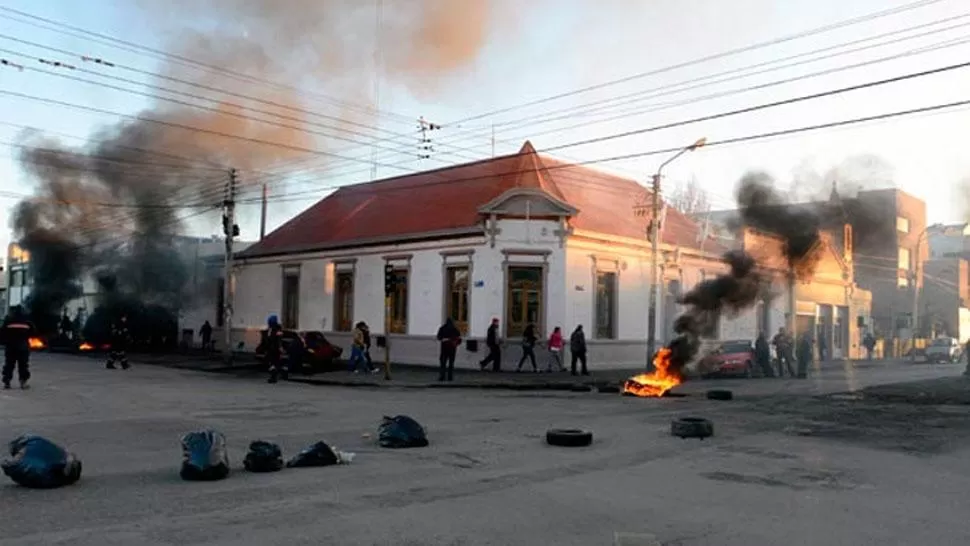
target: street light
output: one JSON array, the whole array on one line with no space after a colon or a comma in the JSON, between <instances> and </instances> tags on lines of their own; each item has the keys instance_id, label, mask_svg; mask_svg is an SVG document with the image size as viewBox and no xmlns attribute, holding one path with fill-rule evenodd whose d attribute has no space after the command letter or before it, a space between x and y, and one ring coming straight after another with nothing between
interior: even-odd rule
<instances>
[{"instance_id":1,"label":"street light","mask_svg":"<svg viewBox=\"0 0 970 546\"><path fill-rule=\"evenodd\" d=\"M918 235L915 248L916 252L914 269L912 281L913 285L912 319L911 344L910 355L911 353L911 361L915 362L916 354L915 342L919 321L918 311L919 301L919 278L921 262L921 245L924 238L928 233L928 231L942 226L942 224L938 223L932 225L926 226Z\"/></svg>"},{"instance_id":2,"label":"street light","mask_svg":"<svg viewBox=\"0 0 970 546\"><path fill-rule=\"evenodd\" d=\"M690 145L685 147L665 161L661 163L652 179L652 201L651 205L652 215L649 229L651 242L651 274L650 279L651 285L649 295L648 313L653 309L653 322L651 326L648 314L648 342L647 363L649 369L656 350L656 335L659 322L659 312L660 292L662 284L659 280L659 242L661 231L661 205L660 198L662 169L687 152L692 152L706 145L706 138L700 138Z\"/></svg>"}]
</instances>

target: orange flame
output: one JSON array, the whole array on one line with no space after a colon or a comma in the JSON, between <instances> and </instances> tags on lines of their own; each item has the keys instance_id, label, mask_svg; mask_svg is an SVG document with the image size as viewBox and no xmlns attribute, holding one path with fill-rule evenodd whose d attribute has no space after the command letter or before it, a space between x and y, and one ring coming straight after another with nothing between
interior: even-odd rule
<instances>
[{"instance_id":1,"label":"orange flame","mask_svg":"<svg viewBox=\"0 0 970 546\"><path fill-rule=\"evenodd\" d=\"M35 337L31 337L28 341L29 347L33 350L43 349L47 346L42 339Z\"/></svg>"},{"instance_id":2,"label":"orange flame","mask_svg":"<svg viewBox=\"0 0 970 546\"><path fill-rule=\"evenodd\" d=\"M82 342L77 348L81 351L90 351L94 349L94 346L86 342Z\"/></svg>"},{"instance_id":3,"label":"orange flame","mask_svg":"<svg viewBox=\"0 0 970 546\"><path fill-rule=\"evenodd\" d=\"M622 394L630 394L642 397L661 397L672 388L682 383L682 378L678 373L670 371L672 352L669 348L663 348L658 351L653 363L655 368L653 372L632 377L625 382L622 390Z\"/></svg>"}]
</instances>

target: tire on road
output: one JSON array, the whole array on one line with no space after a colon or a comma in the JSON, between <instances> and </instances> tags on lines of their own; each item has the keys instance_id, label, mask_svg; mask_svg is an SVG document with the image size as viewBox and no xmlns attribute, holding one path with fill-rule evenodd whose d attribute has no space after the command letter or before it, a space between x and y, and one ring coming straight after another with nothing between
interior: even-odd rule
<instances>
[{"instance_id":1,"label":"tire on road","mask_svg":"<svg viewBox=\"0 0 970 546\"><path fill-rule=\"evenodd\" d=\"M733 392L729 390L721 389L713 389L707 391L706 395L707 399L714 400L720 400L725 401L733 399Z\"/></svg>"},{"instance_id":2,"label":"tire on road","mask_svg":"<svg viewBox=\"0 0 970 546\"><path fill-rule=\"evenodd\" d=\"M546 434L546 442L550 445L562 447L582 447L589 446L592 442L593 437L592 432L575 429L549 429Z\"/></svg>"},{"instance_id":3,"label":"tire on road","mask_svg":"<svg viewBox=\"0 0 970 546\"><path fill-rule=\"evenodd\" d=\"M684 439L689 438L696 438L703 439L712 436L714 432L712 422L704 418L688 417L672 420L671 427L671 435Z\"/></svg>"}]
</instances>

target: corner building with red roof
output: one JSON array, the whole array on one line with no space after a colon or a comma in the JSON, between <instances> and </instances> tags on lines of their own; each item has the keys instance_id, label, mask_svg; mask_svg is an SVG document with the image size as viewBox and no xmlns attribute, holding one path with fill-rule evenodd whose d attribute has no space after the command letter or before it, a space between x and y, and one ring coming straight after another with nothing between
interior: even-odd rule
<instances>
[{"instance_id":1,"label":"corner building with red roof","mask_svg":"<svg viewBox=\"0 0 970 546\"><path fill-rule=\"evenodd\" d=\"M645 364L651 263L647 216L636 212L651 200L648 190L636 181L540 154L527 141L518 153L450 167L341 188L237 255L233 340L255 348L268 314L278 314L287 329L322 331L334 343L348 348L354 323L365 321L375 336L385 335L385 268L391 266L395 280L389 307L389 338L394 363L437 364L436 332L446 317L452 317L468 338L482 340L492 318L500 318L506 369L519 359L519 338L527 323L534 321L543 340L559 325L567 336L579 323L585 327L592 369L641 367ZM707 235L695 221L669 207L665 212L660 249L664 286L657 343L671 339L678 294L725 269L720 257L729 245ZM759 327L778 328L784 319L785 298L779 298L738 317L724 317L711 339L754 339ZM457 365L473 369L485 353L480 343L478 352L460 348ZM383 351L375 346L371 356L382 361Z\"/></svg>"}]
</instances>

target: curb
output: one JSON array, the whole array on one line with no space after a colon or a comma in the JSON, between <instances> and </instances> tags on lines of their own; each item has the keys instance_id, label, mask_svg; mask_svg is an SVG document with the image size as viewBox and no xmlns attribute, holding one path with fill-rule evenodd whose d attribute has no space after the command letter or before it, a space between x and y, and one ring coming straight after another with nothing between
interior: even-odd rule
<instances>
[{"instance_id":1,"label":"curb","mask_svg":"<svg viewBox=\"0 0 970 546\"><path fill-rule=\"evenodd\" d=\"M320 386L358 387L376 388L429 389L452 390L497 390L520 391L556 391L579 392L598 392L604 387L609 394L613 385L609 383L526 383L500 382L474 383L396 383L392 380L387 382L333 380L295 377L291 377L287 380L291 382Z\"/></svg>"}]
</instances>

